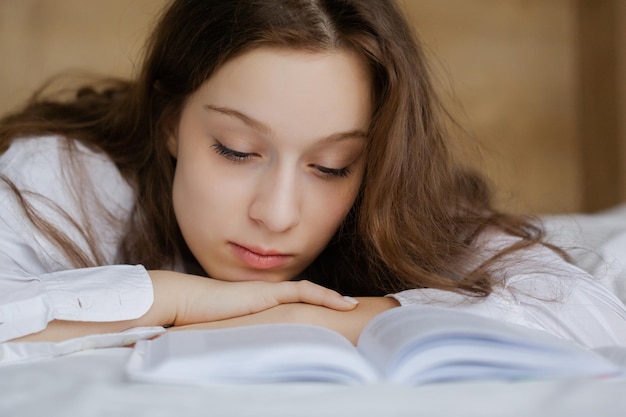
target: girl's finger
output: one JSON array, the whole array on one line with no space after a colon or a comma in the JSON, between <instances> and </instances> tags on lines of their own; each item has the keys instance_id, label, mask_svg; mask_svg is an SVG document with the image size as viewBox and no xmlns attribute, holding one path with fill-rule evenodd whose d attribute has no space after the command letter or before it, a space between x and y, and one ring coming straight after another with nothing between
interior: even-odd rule
<instances>
[{"instance_id":1,"label":"girl's finger","mask_svg":"<svg viewBox=\"0 0 626 417\"><path fill-rule=\"evenodd\" d=\"M337 310L346 311L354 309L359 302L351 297L346 297L334 291L306 280L301 281L293 281L278 283L278 291L275 295L277 301L282 304L287 303L300 302L322 306Z\"/></svg>"}]
</instances>

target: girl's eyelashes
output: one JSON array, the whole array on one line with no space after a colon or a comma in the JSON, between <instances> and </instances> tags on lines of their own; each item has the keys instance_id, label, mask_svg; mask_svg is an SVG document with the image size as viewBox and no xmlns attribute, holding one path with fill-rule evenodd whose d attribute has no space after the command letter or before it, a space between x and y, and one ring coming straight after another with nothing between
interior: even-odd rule
<instances>
[{"instance_id":1,"label":"girl's eyelashes","mask_svg":"<svg viewBox=\"0 0 626 417\"><path fill-rule=\"evenodd\" d=\"M317 165L314 165L315 169L324 177L330 177L343 178L347 177L351 174L352 170L348 167L337 169L329 168Z\"/></svg>"},{"instance_id":2,"label":"girl's eyelashes","mask_svg":"<svg viewBox=\"0 0 626 417\"><path fill-rule=\"evenodd\" d=\"M215 150L215 152L219 155L224 157L234 162L244 162L252 158L255 154L251 153L247 153L236 151L225 146L218 142L210 146Z\"/></svg>"},{"instance_id":3,"label":"girl's eyelashes","mask_svg":"<svg viewBox=\"0 0 626 417\"><path fill-rule=\"evenodd\" d=\"M218 155L222 156L231 161L236 162L246 162L258 154L241 152L231 149L218 142L217 142L211 146ZM344 178L349 176L352 171L349 167L335 169L314 164L310 166L315 169L320 177L325 178Z\"/></svg>"}]
</instances>

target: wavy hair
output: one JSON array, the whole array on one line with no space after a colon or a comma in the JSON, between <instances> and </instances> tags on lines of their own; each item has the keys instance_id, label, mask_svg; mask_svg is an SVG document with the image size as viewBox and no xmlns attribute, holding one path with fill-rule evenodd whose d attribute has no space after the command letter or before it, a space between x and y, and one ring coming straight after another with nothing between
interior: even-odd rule
<instances>
[{"instance_id":1,"label":"wavy hair","mask_svg":"<svg viewBox=\"0 0 626 417\"><path fill-rule=\"evenodd\" d=\"M200 87L225 61L252 49L265 46L289 48L316 52L335 50L354 52L367 63L373 79L374 110L369 132L366 167L362 187L354 206L329 245L306 271L306 278L346 293L358 295L378 295L410 288L434 288L477 296L489 295L495 284L492 273L497 260L506 254L541 241L541 230L523 218L499 212L492 207L489 188L481 176L466 169L451 155L444 110L434 90L422 46L398 5L391 0L175 0L165 9L148 42L142 68L135 80L109 80L77 89L70 99L58 100L37 92L22 110L0 121L0 150L7 148L14 137L55 133L105 151L136 191L136 202L127 232L121 243L119 262L144 264L148 269L162 268L181 256L194 263L177 225L172 206L172 184L175 162L166 149L166 137L175 129L186 98ZM486 261L478 259L474 245L477 237L487 228L496 228L521 239ZM73 260L80 252L56 230L45 229ZM76 267L87 266L84 260L75 262Z\"/></svg>"}]
</instances>

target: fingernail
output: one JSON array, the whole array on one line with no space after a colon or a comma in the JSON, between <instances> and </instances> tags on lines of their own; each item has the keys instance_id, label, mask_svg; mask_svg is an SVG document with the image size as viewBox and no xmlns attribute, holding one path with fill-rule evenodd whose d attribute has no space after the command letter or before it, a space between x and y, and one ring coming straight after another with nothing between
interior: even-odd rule
<instances>
[{"instance_id":1,"label":"fingernail","mask_svg":"<svg viewBox=\"0 0 626 417\"><path fill-rule=\"evenodd\" d=\"M355 305L359 303L359 301L352 297L348 296L343 296L343 299L351 304Z\"/></svg>"}]
</instances>

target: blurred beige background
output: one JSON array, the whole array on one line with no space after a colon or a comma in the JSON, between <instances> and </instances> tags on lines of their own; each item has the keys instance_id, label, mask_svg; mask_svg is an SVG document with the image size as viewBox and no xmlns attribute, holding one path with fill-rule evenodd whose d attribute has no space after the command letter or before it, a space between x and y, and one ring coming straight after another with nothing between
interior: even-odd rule
<instances>
[{"instance_id":1,"label":"blurred beige background","mask_svg":"<svg viewBox=\"0 0 626 417\"><path fill-rule=\"evenodd\" d=\"M624 27L626 20L626 0L401 0L433 59L433 66L451 110L481 146L484 168L496 186L498 205L518 212L545 213L595 211L626 200L626 84L625 80L626 46ZM0 114L12 110L49 76L71 69L87 69L110 75L128 75L132 73L151 23L166 0L0 0Z\"/></svg>"}]
</instances>

